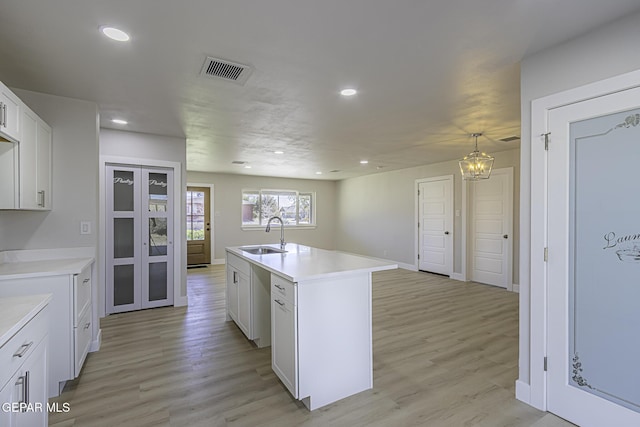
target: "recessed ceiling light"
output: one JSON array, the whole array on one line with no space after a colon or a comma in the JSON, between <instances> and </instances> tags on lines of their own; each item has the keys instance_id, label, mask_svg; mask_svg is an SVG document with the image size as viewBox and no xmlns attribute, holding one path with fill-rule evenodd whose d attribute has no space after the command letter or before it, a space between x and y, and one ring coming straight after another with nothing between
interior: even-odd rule
<instances>
[{"instance_id":1,"label":"recessed ceiling light","mask_svg":"<svg viewBox=\"0 0 640 427\"><path fill-rule=\"evenodd\" d=\"M284 152L282 151L274 151L274 154L284 154Z\"/></svg>"},{"instance_id":2,"label":"recessed ceiling light","mask_svg":"<svg viewBox=\"0 0 640 427\"><path fill-rule=\"evenodd\" d=\"M250 165L245 165L244 167L247 169L251 169L253 167Z\"/></svg>"},{"instance_id":3,"label":"recessed ceiling light","mask_svg":"<svg viewBox=\"0 0 640 427\"><path fill-rule=\"evenodd\" d=\"M368 160L362 160L361 159L360 164L367 164L369 163Z\"/></svg>"},{"instance_id":4,"label":"recessed ceiling light","mask_svg":"<svg viewBox=\"0 0 640 427\"><path fill-rule=\"evenodd\" d=\"M119 29L112 27L104 26L100 28L103 34L113 40L123 42L130 40L130 36L125 32Z\"/></svg>"},{"instance_id":5,"label":"recessed ceiling light","mask_svg":"<svg viewBox=\"0 0 640 427\"><path fill-rule=\"evenodd\" d=\"M342 90L341 90L340 94L348 97L357 94L357 90L352 88L347 88Z\"/></svg>"},{"instance_id":6,"label":"recessed ceiling light","mask_svg":"<svg viewBox=\"0 0 640 427\"><path fill-rule=\"evenodd\" d=\"M321 175L322 173L323 172L320 171L316 172L316 175Z\"/></svg>"},{"instance_id":7,"label":"recessed ceiling light","mask_svg":"<svg viewBox=\"0 0 640 427\"><path fill-rule=\"evenodd\" d=\"M125 120L121 119L112 119L112 122L117 124L124 125L128 124L129 123Z\"/></svg>"}]
</instances>

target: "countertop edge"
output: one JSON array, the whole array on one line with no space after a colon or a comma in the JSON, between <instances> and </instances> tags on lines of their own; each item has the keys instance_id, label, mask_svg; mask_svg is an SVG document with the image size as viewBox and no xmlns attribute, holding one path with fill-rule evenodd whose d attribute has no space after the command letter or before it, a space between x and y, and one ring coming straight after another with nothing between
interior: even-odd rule
<instances>
[{"instance_id":1,"label":"countertop edge","mask_svg":"<svg viewBox=\"0 0 640 427\"><path fill-rule=\"evenodd\" d=\"M31 278L78 274L84 269L95 262L95 258L91 257L87 257L85 258L76 258L52 259L35 261L13 262L9 262L0 264L0 281L6 280ZM2 274L2 267L10 265L33 266L44 263L52 263L54 262L60 265L60 267L49 269L44 269L40 270L36 268L28 272L17 272Z\"/></svg>"},{"instance_id":2,"label":"countertop edge","mask_svg":"<svg viewBox=\"0 0 640 427\"><path fill-rule=\"evenodd\" d=\"M357 257L364 258L379 264L374 266L354 269L301 276L292 276L250 257L246 256L244 252L238 247L226 247L225 251L233 254L245 260L285 279L292 282L301 282L329 278L354 274L369 273L380 271L389 270L398 268L398 264L390 261L386 264L387 260L369 257L362 255L339 251L331 251L319 249L323 251ZM249 246L271 246L275 247L278 245L263 245L246 245Z\"/></svg>"},{"instance_id":3,"label":"countertop edge","mask_svg":"<svg viewBox=\"0 0 640 427\"><path fill-rule=\"evenodd\" d=\"M2 347L32 319L52 301L52 294L37 294L35 295L17 297L4 297L0 299L5 300L32 298L37 298L39 299L31 309L16 323L5 332L0 338L0 347Z\"/></svg>"}]
</instances>

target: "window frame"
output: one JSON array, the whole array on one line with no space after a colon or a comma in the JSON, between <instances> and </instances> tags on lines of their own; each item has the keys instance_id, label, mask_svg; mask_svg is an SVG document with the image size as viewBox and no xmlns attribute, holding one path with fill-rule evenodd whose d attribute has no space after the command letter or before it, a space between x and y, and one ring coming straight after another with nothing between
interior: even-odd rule
<instances>
[{"instance_id":1,"label":"window frame","mask_svg":"<svg viewBox=\"0 0 640 427\"><path fill-rule=\"evenodd\" d=\"M264 230L265 226L262 223L263 219L262 214L262 201L263 193L277 194L294 193L296 199L295 203L296 207L295 224L285 224L284 228L307 229L315 229L317 225L316 220L316 193L312 191L303 191L288 189L258 188L243 188L241 191L241 206L244 205L244 197L246 193L257 194L258 198L259 213L258 216L258 224L245 224L242 219L242 207L240 212L242 230ZM310 208L311 220L309 223L300 223L300 195L305 196L310 196L311 200L311 210ZM280 226L279 222L276 226Z\"/></svg>"}]
</instances>

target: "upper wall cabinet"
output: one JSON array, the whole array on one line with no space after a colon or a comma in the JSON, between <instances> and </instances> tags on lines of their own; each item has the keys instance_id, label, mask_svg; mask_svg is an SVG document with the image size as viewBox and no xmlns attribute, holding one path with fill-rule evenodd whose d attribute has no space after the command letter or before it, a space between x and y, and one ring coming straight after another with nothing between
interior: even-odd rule
<instances>
[{"instance_id":1,"label":"upper wall cabinet","mask_svg":"<svg viewBox=\"0 0 640 427\"><path fill-rule=\"evenodd\" d=\"M51 210L51 128L38 116L32 110L25 106L23 110L21 140L19 144L19 208L34 210Z\"/></svg>"},{"instance_id":2,"label":"upper wall cabinet","mask_svg":"<svg viewBox=\"0 0 640 427\"><path fill-rule=\"evenodd\" d=\"M50 210L52 202L51 195L52 132L51 127L47 124L4 85L0 82L0 209L41 210Z\"/></svg>"},{"instance_id":3,"label":"upper wall cabinet","mask_svg":"<svg viewBox=\"0 0 640 427\"><path fill-rule=\"evenodd\" d=\"M0 82L0 138L7 141L19 141L21 132L20 120L21 120L20 108L22 104L21 100L10 90L5 85Z\"/></svg>"}]
</instances>

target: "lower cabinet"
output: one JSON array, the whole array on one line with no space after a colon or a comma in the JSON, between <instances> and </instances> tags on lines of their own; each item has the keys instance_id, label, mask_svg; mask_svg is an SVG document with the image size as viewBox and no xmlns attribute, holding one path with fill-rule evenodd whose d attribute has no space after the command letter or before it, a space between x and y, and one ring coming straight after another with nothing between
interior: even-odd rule
<instances>
[{"instance_id":1,"label":"lower cabinet","mask_svg":"<svg viewBox=\"0 0 640 427\"><path fill-rule=\"evenodd\" d=\"M48 339L47 335L48 309L46 308L39 313L25 326L3 347L8 346L9 353L3 353L1 358L9 358L1 361L0 390L0 427L40 427L48 425L47 404L48 400L47 385L47 359ZM4 375L11 375L8 381L4 383Z\"/></svg>"},{"instance_id":2,"label":"lower cabinet","mask_svg":"<svg viewBox=\"0 0 640 427\"><path fill-rule=\"evenodd\" d=\"M272 287L271 294L271 327L272 369L295 398L298 398L298 350L297 309L295 298L295 287L293 283L285 281L277 276L272 275L271 283ZM290 295L286 295L288 289Z\"/></svg>"},{"instance_id":3,"label":"lower cabinet","mask_svg":"<svg viewBox=\"0 0 640 427\"><path fill-rule=\"evenodd\" d=\"M78 377L92 342L93 332L92 324L93 314L91 299L91 263L78 274L49 276L4 280L0 280L0 297L40 294L52 294L52 299L49 304L50 318L48 329L51 344L49 352L49 374L48 397L58 396L67 381Z\"/></svg>"},{"instance_id":4,"label":"lower cabinet","mask_svg":"<svg viewBox=\"0 0 640 427\"><path fill-rule=\"evenodd\" d=\"M227 257L228 309L229 315L235 322L245 335L250 339L255 339L252 326L252 311L251 296L250 267L249 263L229 253Z\"/></svg>"}]
</instances>

